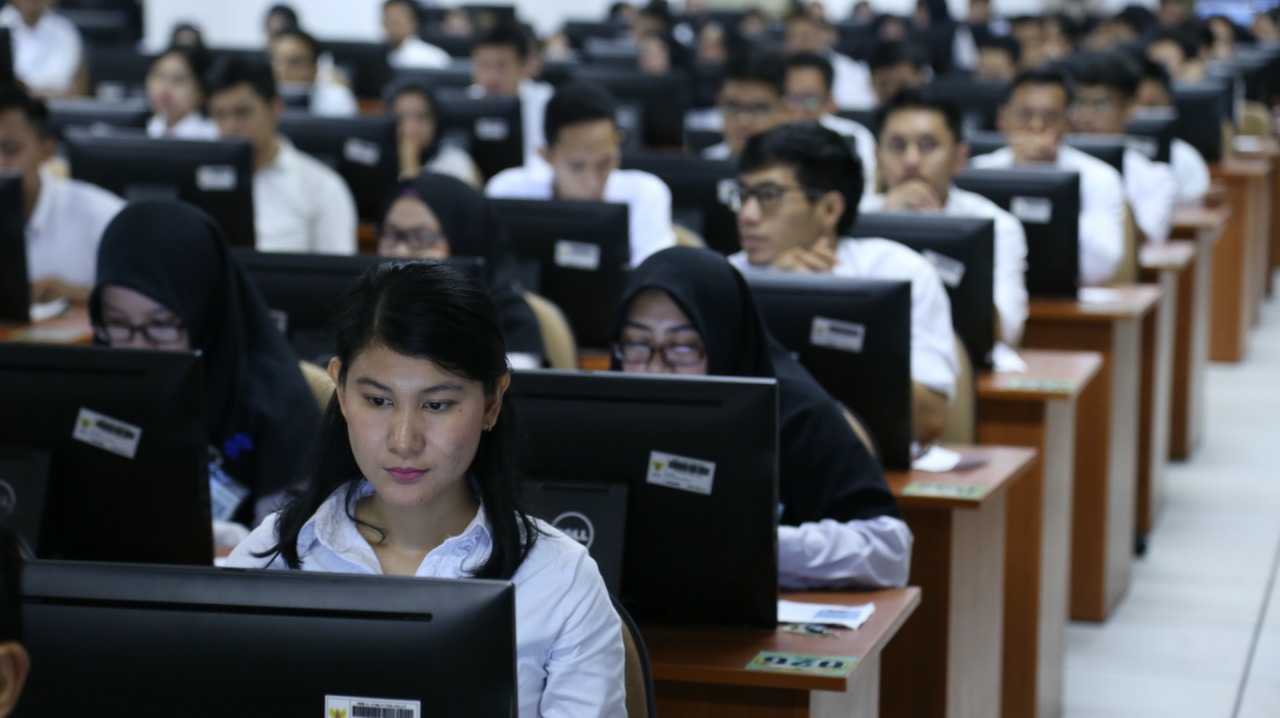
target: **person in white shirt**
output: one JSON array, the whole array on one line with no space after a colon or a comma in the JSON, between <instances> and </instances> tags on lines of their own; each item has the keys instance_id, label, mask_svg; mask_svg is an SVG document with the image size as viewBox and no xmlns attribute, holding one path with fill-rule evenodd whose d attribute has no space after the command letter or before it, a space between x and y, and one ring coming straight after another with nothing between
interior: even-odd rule
<instances>
[{"instance_id":1,"label":"person in white shirt","mask_svg":"<svg viewBox=\"0 0 1280 718\"><path fill-rule=\"evenodd\" d=\"M870 194L875 189L877 173L876 168L876 136L862 124L836 115L837 107L832 97L833 69L831 63L822 56L812 53L796 53L788 59L787 67L785 103L794 121L816 122L848 139L852 143L862 165L866 192Z\"/></svg>"},{"instance_id":2,"label":"person in white shirt","mask_svg":"<svg viewBox=\"0 0 1280 718\"><path fill-rule=\"evenodd\" d=\"M1140 79L1140 72L1135 64L1118 52L1084 60L1072 73L1077 88L1073 124L1075 131L1086 134L1124 135L1127 122L1132 115L1134 99ZM1162 243L1168 239L1172 222L1173 209L1177 199L1177 182L1170 164L1157 162L1133 149L1126 149L1123 159L1123 177L1127 202L1138 227L1149 242Z\"/></svg>"},{"instance_id":3,"label":"person in white shirt","mask_svg":"<svg viewBox=\"0 0 1280 718\"><path fill-rule=\"evenodd\" d=\"M988 35L977 41L977 65L975 69L975 78L987 81L1012 82L1016 77L1021 56L1021 47L1017 39L1011 36Z\"/></svg>"},{"instance_id":4,"label":"person in white shirt","mask_svg":"<svg viewBox=\"0 0 1280 718\"><path fill-rule=\"evenodd\" d=\"M286 29L274 35L269 42L269 54L272 68L279 93L286 98L298 98L312 115L326 117L351 117L357 115L359 107L355 96L348 87L329 80L321 79L318 74L318 61L321 51L320 43L309 34L297 29Z\"/></svg>"},{"instance_id":5,"label":"person in white shirt","mask_svg":"<svg viewBox=\"0 0 1280 718\"><path fill-rule=\"evenodd\" d=\"M1007 136L1010 145L993 153L972 158L970 166L981 169L1004 168L1030 164L1049 165L1079 174L1081 191L1079 231L1080 279L1081 286L1098 286L1110 283L1124 255L1125 191L1120 173L1106 163L1063 143L1070 121L1070 111L1074 98L1069 82L1065 75L1055 70L1032 70L1022 73L1012 86L1007 104L1000 109L999 127Z\"/></svg>"},{"instance_id":6,"label":"person in white shirt","mask_svg":"<svg viewBox=\"0 0 1280 718\"><path fill-rule=\"evenodd\" d=\"M725 76L716 102L722 118L723 141L704 150L702 156L712 159L727 159L737 157L751 137L791 121L791 116L783 101L786 90L787 71L785 54L765 47L747 45L736 50L731 56L725 68Z\"/></svg>"},{"instance_id":7,"label":"person in white shirt","mask_svg":"<svg viewBox=\"0 0 1280 718\"><path fill-rule=\"evenodd\" d=\"M198 48L172 47L152 62L146 80L146 88L149 104L154 114L148 122L146 129L148 136L155 138L198 139L216 139L218 135L217 127L203 115L203 109L206 101L205 78L209 68L209 60L206 52Z\"/></svg>"},{"instance_id":8,"label":"person in white shirt","mask_svg":"<svg viewBox=\"0 0 1280 718\"><path fill-rule=\"evenodd\" d=\"M52 11L53 0L11 0L0 12L0 27L7 27L11 34L14 73L33 95L45 97L63 96L71 93L82 62L83 44L79 31L72 22Z\"/></svg>"},{"instance_id":9,"label":"person in white shirt","mask_svg":"<svg viewBox=\"0 0 1280 718\"><path fill-rule=\"evenodd\" d=\"M86 302L96 278L97 251L105 228L124 205L123 200L101 188L77 180L58 178L40 168L56 154L57 142L51 129L48 108L18 87L0 88L0 171L21 175L24 204L23 213L28 272L33 302L46 302L62 299L75 303Z\"/></svg>"},{"instance_id":10,"label":"person in white shirt","mask_svg":"<svg viewBox=\"0 0 1280 718\"><path fill-rule=\"evenodd\" d=\"M387 61L395 69L441 69L449 66L453 60L445 50L424 41L418 35L420 26L418 5L412 0L385 0L382 9L382 23L386 41L390 48Z\"/></svg>"},{"instance_id":11,"label":"person in white shirt","mask_svg":"<svg viewBox=\"0 0 1280 718\"><path fill-rule=\"evenodd\" d=\"M838 37L834 27L824 19L805 12L796 12L787 18L784 44L787 52L792 54L804 52L818 54L830 62L833 68L832 96L838 109L870 109L877 104L872 90L870 68L866 65L832 49Z\"/></svg>"},{"instance_id":12,"label":"person in white shirt","mask_svg":"<svg viewBox=\"0 0 1280 718\"><path fill-rule=\"evenodd\" d=\"M484 182L482 174L466 150L454 143L440 137L434 93L425 84L410 80L396 84L388 92L387 111L396 118L400 174L402 178L416 176L424 170L453 177L476 189L480 189Z\"/></svg>"},{"instance_id":13,"label":"person in white shirt","mask_svg":"<svg viewBox=\"0 0 1280 718\"><path fill-rule=\"evenodd\" d=\"M540 151L545 141L543 123L546 105L555 91L550 84L534 80L538 66L529 32L513 21L500 21L479 37L472 50L472 94L479 96L518 97L520 101L525 160L526 165L543 163Z\"/></svg>"},{"instance_id":14,"label":"person in white shirt","mask_svg":"<svg viewBox=\"0 0 1280 718\"><path fill-rule=\"evenodd\" d=\"M872 87L876 98L877 107L883 105L904 89L922 86L927 82L929 69L927 54L919 47L900 41L881 42L869 60Z\"/></svg>"},{"instance_id":15,"label":"person in white shirt","mask_svg":"<svg viewBox=\"0 0 1280 718\"><path fill-rule=\"evenodd\" d=\"M329 404L304 489L280 511L268 517L228 558L227 566L414 577L506 580L515 584L517 708L520 716L584 716L620 718L626 715L622 627L596 565L583 545L525 512L518 498L517 480L508 456L519 436L505 392L511 381L497 308L480 287L446 265L416 262L385 265L363 276L336 314L338 354L327 368L336 385L335 401Z\"/></svg>"},{"instance_id":16,"label":"person in white shirt","mask_svg":"<svg viewBox=\"0 0 1280 718\"><path fill-rule=\"evenodd\" d=\"M1207 164L1198 150L1180 138L1175 138L1172 143L1170 161L1177 185L1177 201L1182 204L1202 201L1210 188L1211 178ZM1144 108L1169 108L1174 106L1171 80L1168 72L1161 64L1144 58L1141 63L1142 80L1139 84L1134 105L1135 111Z\"/></svg>"},{"instance_id":17,"label":"person in white shirt","mask_svg":"<svg viewBox=\"0 0 1280 718\"><path fill-rule=\"evenodd\" d=\"M670 190L660 179L646 172L619 169L622 137L616 123L616 103L604 87L588 82L573 82L560 87L546 107L545 124L548 145L541 151L545 165L507 169L492 178L486 188L486 195L497 198L540 199L562 199L626 203L629 208L631 262L634 267L655 252L675 244L671 215L672 196Z\"/></svg>"},{"instance_id":18,"label":"person in white shirt","mask_svg":"<svg viewBox=\"0 0 1280 718\"><path fill-rule=\"evenodd\" d=\"M794 123L751 138L740 157L738 185L731 197L743 250L728 258L741 271L789 271L874 279L905 280L912 282L911 364L914 437L923 445L938 439L944 427L948 401L954 396L959 364L955 351L949 299L935 268L917 253L900 244L879 238L851 239L847 236L857 217L858 204L863 194L861 167L841 137L835 133L812 123Z\"/></svg>"},{"instance_id":19,"label":"person in white shirt","mask_svg":"<svg viewBox=\"0 0 1280 718\"><path fill-rule=\"evenodd\" d=\"M882 123L878 156L888 192L864 197L860 209L864 212L886 211L939 212L952 216L991 218L995 222L994 301L999 325L999 340L1010 346L1016 346L1020 340L1028 312L1028 294L1025 281L1027 244L1024 228L1018 219L980 195L962 190L953 184L953 178L964 170L970 150L963 139L961 112L954 103L921 90L909 89L900 93L882 109Z\"/></svg>"},{"instance_id":20,"label":"person in white shirt","mask_svg":"<svg viewBox=\"0 0 1280 718\"><path fill-rule=\"evenodd\" d=\"M299 151L276 131L283 108L270 67L266 63L232 59L216 69L210 79L210 115L217 124L222 137L247 140L253 148L256 246L260 251L338 254L355 254L357 247L357 220L354 200L349 189L339 175L319 161Z\"/></svg>"}]
</instances>

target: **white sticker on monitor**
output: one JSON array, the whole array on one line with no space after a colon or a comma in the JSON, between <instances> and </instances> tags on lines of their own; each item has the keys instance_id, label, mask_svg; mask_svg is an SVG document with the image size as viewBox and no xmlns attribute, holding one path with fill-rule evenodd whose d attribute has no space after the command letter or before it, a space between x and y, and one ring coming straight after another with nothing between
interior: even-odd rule
<instances>
[{"instance_id":1,"label":"white sticker on monitor","mask_svg":"<svg viewBox=\"0 0 1280 718\"><path fill-rule=\"evenodd\" d=\"M358 164L371 167L375 166L381 161L382 151L378 144L360 138L350 137L344 142L343 155L348 161Z\"/></svg>"},{"instance_id":2,"label":"white sticker on monitor","mask_svg":"<svg viewBox=\"0 0 1280 718\"><path fill-rule=\"evenodd\" d=\"M676 455L653 450L650 455L647 482L669 488L707 495L711 495L716 463Z\"/></svg>"},{"instance_id":3,"label":"white sticker on monitor","mask_svg":"<svg viewBox=\"0 0 1280 718\"><path fill-rule=\"evenodd\" d=\"M477 139L483 141L498 142L506 140L510 136L510 131L508 123L505 119L499 117L495 118L479 118L475 120L474 127L474 133Z\"/></svg>"},{"instance_id":4,"label":"white sticker on monitor","mask_svg":"<svg viewBox=\"0 0 1280 718\"><path fill-rule=\"evenodd\" d=\"M1022 221L1039 224L1046 224L1051 221L1053 212L1053 205L1050 199L1042 197L1015 196L1011 200L1009 212Z\"/></svg>"},{"instance_id":5,"label":"white sticker on monitor","mask_svg":"<svg viewBox=\"0 0 1280 718\"><path fill-rule=\"evenodd\" d=\"M736 179L728 178L719 180L717 184L717 198L720 203L726 206L730 206L733 193L736 187L737 183Z\"/></svg>"},{"instance_id":6,"label":"white sticker on monitor","mask_svg":"<svg viewBox=\"0 0 1280 718\"><path fill-rule=\"evenodd\" d=\"M80 408L73 432L74 439L129 459L135 458L142 431L140 427L112 418L85 408Z\"/></svg>"},{"instance_id":7,"label":"white sticker on monitor","mask_svg":"<svg viewBox=\"0 0 1280 718\"><path fill-rule=\"evenodd\" d=\"M922 256L934 266L939 276L945 285L952 288L958 287L962 282L966 269L965 264L955 259L927 249L922 252Z\"/></svg>"},{"instance_id":8,"label":"white sticker on monitor","mask_svg":"<svg viewBox=\"0 0 1280 718\"><path fill-rule=\"evenodd\" d=\"M269 309L268 314L275 323L278 329L283 336L288 334L289 315L287 311L276 309Z\"/></svg>"},{"instance_id":9,"label":"white sticker on monitor","mask_svg":"<svg viewBox=\"0 0 1280 718\"><path fill-rule=\"evenodd\" d=\"M203 165L196 168L195 176L197 188L202 191L233 191L237 186L237 173L235 167L227 165Z\"/></svg>"},{"instance_id":10,"label":"white sticker on monitor","mask_svg":"<svg viewBox=\"0 0 1280 718\"><path fill-rule=\"evenodd\" d=\"M1156 139L1148 137L1134 136L1127 136L1125 140L1126 144L1126 148L1139 152L1148 158L1154 160L1158 152L1158 143Z\"/></svg>"},{"instance_id":11,"label":"white sticker on monitor","mask_svg":"<svg viewBox=\"0 0 1280 718\"><path fill-rule=\"evenodd\" d=\"M555 265L560 267L588 271L596 271L600 268L601 254L601 248L595 244L565 240L558 240L555 245L554 260Z\"/></svg>"},{"instance_id":12,"label":"white sticker on monitor","mask_svg":"<svg viewBox=\"0 0 1280 718\"><path fill-rule=\"evenodd\" d=\"M341 696L326 696L324 718L421 718L421 702L414 700L379 699Z\"/></svg>"},{"instance_id":13,"label":"white sticker on monitor","mask_svg":"<svg viewBox=\"0 0 1280 718\"><path fill-rule=\"evenodd\" d=\"M811 345L853 353L861 353L865 342L866 329L865 325L820 317L814 317L811 329L810 341Z\"/></svg>"}]
</instances>

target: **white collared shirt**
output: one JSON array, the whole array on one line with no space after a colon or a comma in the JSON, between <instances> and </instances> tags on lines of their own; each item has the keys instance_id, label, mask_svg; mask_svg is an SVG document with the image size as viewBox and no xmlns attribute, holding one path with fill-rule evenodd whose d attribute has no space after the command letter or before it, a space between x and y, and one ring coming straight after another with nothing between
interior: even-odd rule
<instances>
[{"instance_id":1,"label":"white collared shirt","mask_svg":"<svg viewBox=\"0 0 1280 718\"><path fill-rule=\"evenodd\" d=\"M1156 162L1144 155L1128 148L1124 153L1123 174L1127 201L1136 224L1148 242L1162 244L1168 239L1172 222L1172 215L1178 192L1177 180L1170 165Z\"/></svg>"},{"instance_id":2,"label":"white collared shirt","mask_svg":"<svg viewBox=\"0 0 1280 718\"><path fill-rule=\"evenodd\" d=\"M723 141L715 145L706 148L701 152L701 156L708 159L716 159L721 160L733 158L732 149L727 141Z\"/></svg>"},{"instance_id":3,"label":"white collared shirt","mask_svg":"<svg viewBox=\"0 0 1280 718\"><path fill-rule=\"evenodd\" d=\"M1019 220L983 196L951 186L942 212L948 216L989 218L994 220L995 237L994 278L994 302L999 314L1001 340L1016 347L1020 339L1028 313L1028 294L1025 281L1027 250L1025 231ZM874 195L863 198L859 209L864 212L884 211L886 195Z\"/></svg>"},{"instance_id":4,"label":"white collared shirt","mask_svg":"<svg viewBox=\"0 0 1280 718\"><path fill-rule=\"evenodd\" d=\"M470 155L463 148L448 142L442 142L434 157L423 167L424 171L451 176L476 189L482 189L484 183L483 176Z\"/></svg>"},{"instance_id":5,"label":"white collared shirt","mask_svg":"<svg viewBox=\"0 0 1280 718\"><path fill-rule=\"evenodd\" d=\"M831 63L834 71L832 95L839 109L865 109L877 107L877 101L871 85L871 73L867 64L852 59L838 52L830 51L826 56Z\"/></svg>"},{"instance_id":6,"label":"white collared shirt","mask_svg":"<svg viewBox=\"0 0 1280 718\"><path fill-rule=\"evenodd\" d=\"M253 190L255 211L256 246L259 251L297 253L339 254L354 255L357 249L357 218L354 200L346 184L338 174L316 159L299 151L286 138L278 137L279 151L272 162L255 173Z\"/></svg>"},{"instance_id":7,"label":"white collared shirt","mask_svg":"<svg viewBox=\"0 0 1280 718\"><path fill-rule=\"evenodd\" d=\"M1124 254L1124 215L1125 199L1124 184L1119 172L1106 163L1070 146L1064 144L1059 146L1056 167L1063 170L1074 171L1080 175L1081 193L1079 223L1080 282L1082 286L1098 286L1108 284L1115 275ZM973 158L970 163L975 168L1010 168L1015 165L1012 148L1006 147L991 153Z\"/></svg>"},{"instance_id":8,"label":"white collared shirt","mask_svg":"<svg viewBox=\"0 0 1280 718\"><path fill-rule=\"evenodd\" d=\"M632 266L636 266L653 253L675 245L671 216L672 197L670 190L660 179L642 170L613 170L606 182L602 201L627 204L629 208L630 251ZM486 195L496 198L553 200L554 171L548 167L526 167L505 170L492 178L486 188Z\"/></svg>"},{"instance_id":9,"label":"white collared shirt","mask_svg":"<svg viewBox=\"0 0 1280 718\"><path fill-rule=\"evenodd\" d=\"M388 61L391 67L398 69L445 69L452 63L452 57L444 50L428 43L416 36L410 36L397 48L388 53Z\"/></svg>"},{"instance_id":10,"label":"white collared shirt","mask_svg":"<svg viewBox=\"0 0 1280 718\"><path fill-rule=\"evenodd\" d=\"M839 116L827 114L820 119L819 124L824 127L835 132L843 137L853 139L858 157L863 168L863 178L864 196L874 194L876 186L876 178L877 162L875 153L877 144L874 134L862 124Z\"/></svg>"},{"instance_id":11,"label":"white collared shirt","mask_svg":"<svg viewBox=\"0 0 1280 718\"><path fill-rule=\"evenodd\" d=\"M583 546L540 520L536 522L542 532L512 578L516 592L516 659L520 718L584 716L625 717L624 652L620 620L613 608L597 567ZM334 492L302 527L297 542L302 570L352 574L383 575L382 567L374 551L347 513L345 485ZM416 577L464 579L488 558L494 541L482 506L465 530L429 552L415 573ZM287 565L278 556L271 560L254 557L276 545L275 527L279 514L272 514L227 558L226 567L285 569ZM373 492L372 486L363 480L356 500Z\"/></svg>"},{"instance_id":12,"label":"white collared shirt","mask_svg":"<svg viewBox=\"0 0 1280 718\"><path fill-rule=\"evenodd\" d=\"M544 127L546 106L556 91L550 84L525 78L520 81L517 92L521 110L522 137L524 152L524 166L550 167L538 151L547 144ZM483 97L487 94L482 86L473 83L467 91L471 97Z\"/></svg>"},{"instance_id":13,"label":"white collared shirt","mask_svg":"<svg viewBox=\"0 0 1280 718\"><path fill-rule=\"evenodd\" d=\"M358 114L359 106L354 94L348 87L334 82L318 81L311 88L309 108L310 114L320 117L352 117Z\"/></svg>"},{"instance_id":14,"label":"white collared shirt","mask_svg":"<svg viewBox=\"0 0 1280 718\"><path fill-rule=\"evenodd\" d=\"M919 254L899 243L879 238L845 238L838 242L836 252L837 260L832 275L855 278L910 281L912 286L911 375L914 381L951 399L955 396L956 378L959 372L959 363L954 350L954 337L949 300L942 282L933 266ZM731 264L743 272L776 271L769 267L758 267L748 263L746 252L738 252L728 258Z\"/></svg>"},{"instance_id":15,"label":"white collared shirt","mask_svg":"<svg viewBox=\"0 0 1280 718\"><path fill-rule=\"evenodd\" d=\"M13 50L15 75L35 93L61 95L69 92L80 67L83 49L80 33L73 23L55 12L47 11L42 14L35 27L27 27L20 14L12 5L7 5L0 12L0 26L9 27Z\"/></svg>"},{"instance_id":16,"label":"white collared shirt","mask_svg":"<svg viewBox=\"0 0 1280 718\"><path fill-rule=\"evenodd\" d=\"M42 170L40 191L32 215L24 227L29 280L33 281L53 276L73 286L91 287L95 284L98 247L106 227L125 204L119 197L99 187L78 180L58 178Z\"/></svg>"},{"instance_id":17,"label":"white collared shirt","mask_svg":"<svg viewBox=\"0 0 1280 718\"><path fill-rule=\"evenodd\" d=\"M1177 201L1182 202L1198 202L1207 195L1211 181L1210 173L1206 162L1198 150L1183 140L1175 138L1172 143L1170 159L1178 186Z\"/></svg>"},{"instance_id":18,"label":"white collared shirt","mask_svg":"<svg viewBox=\"0 0 1280 718\"><path fill-rule=\"evenodd\" d=\"M170 128L165 117L154 115L148 122L146 130L148 136L154 138L164 138L198 140L216 140L220 136L216 124L204 117L201 113L194 111L187 114Z\"/></svg>"}]
</instances>

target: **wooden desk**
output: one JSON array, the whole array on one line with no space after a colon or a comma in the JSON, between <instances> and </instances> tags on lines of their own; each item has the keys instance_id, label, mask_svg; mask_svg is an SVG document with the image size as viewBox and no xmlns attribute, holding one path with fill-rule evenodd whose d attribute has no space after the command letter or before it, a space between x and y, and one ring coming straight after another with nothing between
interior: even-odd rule
<instances>
[{"instance_id":1,"label":"wooden desk","mask_svg":"<svg viewBox=\"0 0 1280 718\"><path fill-rule=\"evenodd\" d=\"M1212 306L1215 246L1222 234L1229 217L1229 209L1224 206L1215 208L1180 206L1175 209L1172 230L1172 236L1195 242L1197 249L1190 270L1180 275L1171 398L1170 458L1180 460L1188 459L1199 444L1203 429L1206 379L1205 374L1209 357L1210 318Z\"/></svg>"},{"instance_id":2,"label":"wooden desk","mask_svg":"<svg viewBox=\"0 0 1280 718\"><path fill-rule=\"evenodd\" d=\"M1272 167L1269 238L1267 242L1269 257L1266 266L1266 274L1264 278L1264 289L1267 295L1271 294L1274 271L1280 267L1280 212L1275 209L1280 203L1280 144L1275 137L1262 138L1252 137L1236 137L1233 149L1237 157L1244 159L1258 159L1270 163Z\"/></svg>"},{"instance_id":3,"label":"wooden desk","mask_svg":"<svg viewBox=\"0 0 1280 718\"><path fill-rule=\"evenodd\" d=\"M1080 393L1094 380L1102 365L1102 356L1094 352L1054 352L1027 350L1020 352L1028 367L1024 373L982 373L977 377L979 443L1026 446L1038 451L1027 475L1009 489L1006 525L1003 646L1002 711L1003 718L1057 718L1062 710L1065 669L1065 632L1068 614L1073 481L1077 403Z\"/></svg>"},{"instance_id":4,"label":"wooden desk","mask_svg":"<svg viewBox=\"0 0 1280 718\"><path fill-rule=\"evenodd\" d=\"M1103 364L1096 379L1080 395L1078 401L1071 565L1071 617L1078 620L1103 621L1127 588L1133 553L1141 363L1141 325L1146 315L1154 310L1161 298L1159 286L1142 285L1104 290L1108 303L1053 299L1031 299L1023 344L1033 348L1096 351L1103 355Z\"/></svg>"},{"instance_id":5,"label":"wooden desk","mask_svg":"<svg viewBox=\"0 0 1280 718\"><path fill-rule=\"evenodd\" d=\"M911 588L864 592L818 592L783 594L789 600L850 605L875 602L876 612L858 631L841 630L836 637L803 636L790 633L688 628L643 628L641 632L648 649L657 693L657 715L667 718L829 718L873 718L877 716L881 653L921 601L920 588ZM829 677L747 670L746 666L761 651L856 657L854 670L847 677Z\"/></svg>"},{"instance_id":6,"label":"wooden desk","mask_svg":"<svg viewBox=\"0 0 1280 718\"><path fill-rule=\"evenodd\" d=\"M73 307L62 315L34 324L27 324L7 322L0 322L0 342L18 341L25 342L82 345L92 343L93 333L86 307Z\"/></svg>"},{"instance_id":7,"label":"wooden desk","mask_svg":"<svg viewBox=\"0 0 1280 718\"><path fill-rule=\"evenodd\" d=\"M1242 360L1246 352L1248 331L1255 323L1268 269L1271 187L1271 164L1268 160L1232 158L1211 167L1212 176L1225 182L1231 213L1215 250L1210 355L1212 360L1237 362Z\"/></svg>"},{"instance_id":8,"label":"wooden desk","mask_svg":"<svg viewBox=\"0 0 1280 718\"><path fill-rule=\"evenodd\" d=\"M886 478L915 537L909 584L920 587L926 597L920 610L884 652L881 688L884 715L918 718L987 718L1000 715L1007 491L1028 473L1037 455L1033 448L950 446L968 458L984 459L985 465L961 472L933 473L918 471L887 472Z\"/></svg>"}]
</instances>

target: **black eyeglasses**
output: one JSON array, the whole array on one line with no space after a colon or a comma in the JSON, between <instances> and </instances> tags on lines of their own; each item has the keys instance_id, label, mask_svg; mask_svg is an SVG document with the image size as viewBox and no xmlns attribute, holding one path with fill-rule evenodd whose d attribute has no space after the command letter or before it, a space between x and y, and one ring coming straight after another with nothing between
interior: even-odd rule
<instances>
[{"instance_id":1,"label":"black eyeglasses","mask_svg":"<svg viewBox=\"0 0 1280 718\"><path fill-rule=\"evenodd\" d=\"M119 321L109 321L95 327L95 334L99 340L112 344L125 344L131 342L136 335L140 334L147 343L155 345L165 345L174 344L181 341L186 331L185 325L178 323L154 322L138 325L131 324Z\"/></svg>"},{"instance_id":2,"label":"black eyeglasses","mask_svg":"<svg viewBox=\"0 0 1280 718\"><path fill-rule=\"evenodd\" d=\"M614 357L624 364L648 364L656 351L660 355L664 363L673 367L689 367L699 365L705 358L705 349L700 346L684 344L667 344L659 346L638 342L617 342L612 347Z\"/></svg>"},{"instance_id":3,"label":"black eyeglasses","mask_svg":"<svg viewBox=\"0 0 1280 718\"><path fill-rule=\"evenodd\" d=\"M799 186L789 187L772 183L766 183L755 187L749 187L738 185L732 187L728 193L728 207L735 213L740 213L745 205L753 198L759 202L762 213L766 215L771 215L779 209L786 192L802 192L810 201L815 200L825 194L822 190Z\"/></svg>"}]
</instances>

